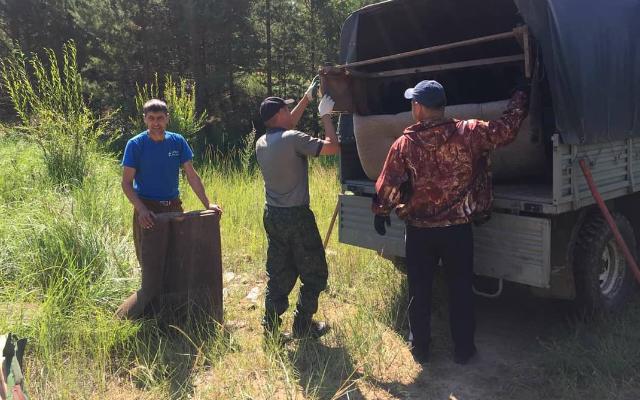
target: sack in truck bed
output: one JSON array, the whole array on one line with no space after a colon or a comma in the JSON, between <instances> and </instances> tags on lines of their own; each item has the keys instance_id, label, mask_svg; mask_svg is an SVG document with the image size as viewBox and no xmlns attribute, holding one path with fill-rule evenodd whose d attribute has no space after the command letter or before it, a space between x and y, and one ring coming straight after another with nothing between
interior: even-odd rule
<instances>
[{"instance_id":1,"label":"sack in truck bed","mask_svg":"<svg viewBox=\"0 0 640 400\"><path fill-rule=\"evenodd\" d=\"M364 116L355 114L353 118L354 130L359 157L364 170L369 179L376 180L380 173L389 150L394 141L403 134L404 129L415 123L410 112L395 114ZM529 117L523 123L514 142L494 152L491 156L494 181L505 181L539 174L544 170L545 160L544 144L532 136ZM469 119L494 120L500 118L509 101L505 101L447 106L445 110L445 116L464 120Z\"/></svg>"}]
</instances>

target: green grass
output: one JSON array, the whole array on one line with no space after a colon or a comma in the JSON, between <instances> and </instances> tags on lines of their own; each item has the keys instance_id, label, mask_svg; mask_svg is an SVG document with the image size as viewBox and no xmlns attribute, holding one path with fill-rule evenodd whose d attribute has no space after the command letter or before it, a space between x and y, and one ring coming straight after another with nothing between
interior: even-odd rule
<instances>
[{"instance_id":1,"label":"green grass","mask_svg":"<svg viewBox=\"0 0 640 400\"><path fill-rule=\"evenodd\" d=\"M192 323L180 328L154 321L122 322L112 317L117 306L140 282L131 236L131 208L120 189L120 170L117 160L93 154L90 164L94 166L82 185L62 190L51 181L37 147L8 137L0 138L0 280L0 332L11 331L30 339L26 365L28 390L34 399L108 398L293 399L366 398L391 398L394 387L412 387L422 370L412 361L404 340L406 307L404 278L387 261L366 250L339 244L335 230L327 254L330 271L329 287L320 300L320 316L330 321L335 329L320 342L300 342L281 349L269 343L263 345L260 321L266 276L264 272L266 241L262 226L263 187L259 172L246 172L219 161L199 168L212 199L225 207L222 221L223 265L228 278L225 284L225 329L218 329L214 323ZM603 399L640 391L637 372L640 366L640 309L637 304L624 315L595 325L568 324L551 340L544 341L545 350L536 361L547 384L533 391L547 398L589 398L591 392ZM334 164L313 162L311 174L312 206L322 235L327 229L340 190ZM190 189L182 187L187 210L201 207ZM254 286L262 292L257 304L245 298ZM292 323L288 312L284 324Z\"/></svg>"},{"instance_id":2,"label":"green grass","mask_svg":"<svg viewBox=\"0 0 640 400\"><path fill-rule=\"evenodd\" d=\"M542 366L553 373L550 377L550 388L561 398L615 398L628 399L637 398L640 393L640 331L640 304L636 301L629 305L624 314L603 319L594 323L574 322L571 326L571 330L552 340L548 340L544 344L546 351L542 361Z\"/></svg>"}]
</instances>

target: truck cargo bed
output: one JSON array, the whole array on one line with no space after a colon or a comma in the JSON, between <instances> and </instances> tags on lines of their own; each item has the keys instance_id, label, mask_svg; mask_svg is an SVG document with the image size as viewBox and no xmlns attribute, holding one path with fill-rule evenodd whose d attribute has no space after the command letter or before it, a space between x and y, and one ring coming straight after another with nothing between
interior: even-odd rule
<instances>
[{"instance_id":1,"label":"truck cargo bed","mask_svg":"<svg viewBox=\"0 0 640 400\"><path fill-rule=\"evenodd\" d=\"M494 207L508 209L519 208L522 202L526 203L529 211L542 210L553 205L553 196L551 184L534 184L523 183L517 184L494 185ZM374 188L375 182L368 180L346 180L343 184L344 191L360 195L368 196L372 196L376 190Z\"/></svg>"},{"instance_id":2,"label":"truck cargo bed","mask_svg":"<svg viewBox=\"0 0 640 400\"><path fill-rule=\"evenodd\" d=\"M594 203L593 199L578 164L579 159L588 159L595 182L601 194L605 200L611 199L636 192L640 190L640 140L629 139L607 143L588 145L570 145L559 143L559 135L553 137L552 180L548 183L529 182L524 178L522 182L505 184L494 183L494 209L507 210L513 213L521 213L545 215L554 215L576 210ZM367 179L342 179L343 191L365 196L374 194L374 182ZM343 154L343 156L354 158L353 154ZM359 166L357 159L352 164ZM348 165L344 160L342 168Z\"/></svg>"}]
</instances>

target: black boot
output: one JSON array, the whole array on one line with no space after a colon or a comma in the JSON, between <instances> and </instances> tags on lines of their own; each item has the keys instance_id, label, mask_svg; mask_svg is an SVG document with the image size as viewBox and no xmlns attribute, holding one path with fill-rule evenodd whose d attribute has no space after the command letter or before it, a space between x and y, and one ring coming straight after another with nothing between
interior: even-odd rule
<instances>
[{"instance_id":1,"label":"black boot","mask_svg":"<svg viewBox=\"0 0 640 400\"><path fill-rule=\"evenodd\" d=\"M265 315L263 318L261 323L264 329L264 338L268 340L270 339L273 340L279 344L284 344L292 340L291 334L287 332L280 332L281 318L277 316Z\"/></svg>"},{"instance_id":2,"label":"black boot","mask_svg":"<svg viewBox=\"0 0 640 400\"><path fill-rule=\"evenodd\" d=\"M321 337L327 333L330 329L327 323L323 321L314 321L310 315L304 315L300 313L296 313L294 320L293 327L293 334L294 338L306 338L317 339Z\"/></svg>"},{"instance_id":3,"label":"black boot","mask_svg":"<svg viewBox=\"0 0 640 400\"><path fill-rule=\"evenodd\" d=\"M415 361L420 364L427 364L429 360L430 356L430 351L428 346L413 346L411 349L411 353Z\"/></svg>"},{"instance_id":4,"label":"black boot","mask_svg":"<svg viewBox=\"0 0 640 400\"><path fill-rule=\"evenodd\" d=\"M470 349L460 350L456 349L454 353L454 361L456 364L465 365L476 355L477 351L477 350L474 344Z\"/></svg>"}]
</instances>

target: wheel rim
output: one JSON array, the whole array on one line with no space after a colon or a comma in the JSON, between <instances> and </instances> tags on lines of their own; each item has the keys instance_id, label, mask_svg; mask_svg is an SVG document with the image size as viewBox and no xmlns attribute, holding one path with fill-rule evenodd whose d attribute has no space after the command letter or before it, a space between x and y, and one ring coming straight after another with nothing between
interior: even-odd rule
<instances>
[{"instance_id":1,"label":"wheel rim","mask_svg":"<svg viewBox=\"0 0 640 400\"><path fill-rule=\"evenodd\" d=\"M601 258L601 266L599 278L600 288L602 295L608 298L613 298L621 288L625 273L626 263L614 239L613 239L608 242L603 251Z\"/></svg>"}]
</instances>

